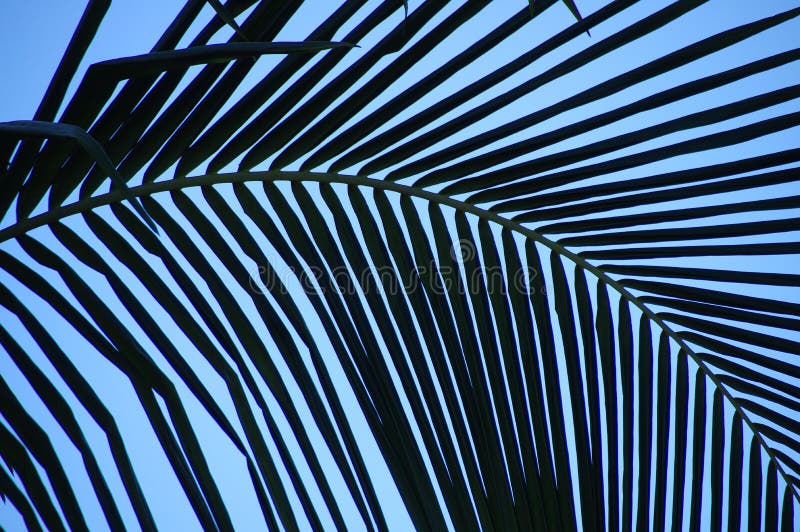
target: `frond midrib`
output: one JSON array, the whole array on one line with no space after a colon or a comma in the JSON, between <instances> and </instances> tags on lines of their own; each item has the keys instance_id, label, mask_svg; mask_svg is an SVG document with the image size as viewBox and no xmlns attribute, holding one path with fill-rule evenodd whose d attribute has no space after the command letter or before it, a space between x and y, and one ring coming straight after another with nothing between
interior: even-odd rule
<instances>
[{"instance_id":1,"label":"frond midrib","mask_svg":"<svg viewBox=\"0 0 800 532\"><path fill-rule=\"evenodd\" d=\"M656 313L637 297L631 293L619 282L581 256L533 229L491 211L457 199L422 188L364 176L321 172L299 171L252 171L248 172L214 173L147 183L124 190L112 190L107 193L82 199L69 204L50 209L45 212L18 222L0 230L0 243L19 237L34 229L53 223L69 216L86 212L131 198L147 197L162 192L176 191L191 187L263 181L278 181L332 183L361 186L389 191L434 202L497 224L522 235L556 252L592 274L618 292L621 297L634 305L666 334L697 364L699 369L713 382L746 424L788 485L794 486L791 478L744 409L716 375L706 364L693 348ZM800 501L797 489L792 489L795 498Z\"/></svg>"}]
</instances>

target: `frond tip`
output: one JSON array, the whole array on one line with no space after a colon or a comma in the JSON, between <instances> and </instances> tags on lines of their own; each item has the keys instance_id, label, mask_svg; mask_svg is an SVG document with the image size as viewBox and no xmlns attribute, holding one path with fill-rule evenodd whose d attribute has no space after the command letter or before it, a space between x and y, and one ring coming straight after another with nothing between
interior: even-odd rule
<instances>
[{"instance_id":1,"label":"frond tip","mask_svg":"<svg viewBox=\"0 0 800 532\"><path fill-rule=\"evenodd\" d=\"M125 197L131 204L134 209L148 225L152 231L158 234L158 229L153 221L138 199L131 196L127 193L128 189L126 182L108 156L101 144L82 128L69 124L38 121L12 121L0 123L0 138L19 140L26 137L53 138L65 138L73 140L81 146L97 164L100 168L111 180L114 187L122 190Z\"/></svg>"}]
</instances>

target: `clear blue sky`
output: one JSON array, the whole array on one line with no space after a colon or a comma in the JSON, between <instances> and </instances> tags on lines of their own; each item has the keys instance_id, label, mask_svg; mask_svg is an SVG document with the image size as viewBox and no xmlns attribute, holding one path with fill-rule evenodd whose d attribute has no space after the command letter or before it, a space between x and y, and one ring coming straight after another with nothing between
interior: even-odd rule
<instances>
[{"instance_id":1,"label":"clear blue sky","mask_svg":"<svg viewBox=\"0 0 800 532\"><path fill-rule=\"evenodd\" d=\"M4 1L0 7L0 121L31 119L84 7L84 2L55 0ZM545 106L625 70L724 29L796 6L796 0L747 1L743 0L713 0L680 21L534 93L478 124L478 129L462 132L457 139ZM110 366L86 360L85 367L118 416L134 457L152 463L152 467L137 469L154 513L167 530L185 522L190 510L175 480L159 472L170 468L149 436L146 420L136 408L128 408L136 400ZM182 4L173 0L115 0L73 83L72 90L90 62L147 52ZM543 126L548 131L666 88L689 78L719 71L793 47L799 27L796 20L747 43L582 108L547 121ZM797 82L798 65L790 65L709 95L702 95L555 145L551 150L559 150L634 129ZM570 21L570 13L559 4L501 45L471 70L460 73L420 101L411 103L391 124L495 68ZM247 530L257 526L248 510L256 502L253 494L236 486L249 483L242 464L225 464L222 457L232 448L209 421L197 413L197 424L211 426L203 443L216 461L212 470L219 475L222 494L237 494L224 500L232 509L234 523ZM668 2L644 1L552 54L490 91L489 97L499 93L609 35L627 23L653 11ZM800 131L796 128L746 145L663 162L652 166L654 172L695 164L700 165L797 146ZM516 11L525 1L501 0L459 31L430 59L408 74L414 81L443 57L451 57L470 39ZM55 426L5 353L0 350L0 372L45 428ZM717 126L679 133L651 143L657 145L697 136L799 108L797 100ZM280 36L278 40L301 40L319 19L312 1ZM389 483L380 495L387 498L387 515L399 531L410 526L395 488ZM379 477L386 471L362 419L353 421L364 439L369 464ZM53 321L55 336L78 352L85 347L81 338ZM13 531L22 525L12 509L0 502L0 526ZM575 0L584 14L592 13L607 0ZM793 271L794 265L777 259L765 268L780 272ZM12 333L20 327L3 308L0 319ZM91 525L105 526L95 502L94 512L86 511ZM210 389L220 391L222 406L230 409L219 382L209 376ZM78 454L66 453L65 467L81 468ZM275 60L266 58L249 78L250 83ZM378 105L397 93L406 83L378 97ZM737 263L736 269L764 268L763 264ZM18 247L4 242L1 248L14 254ZM68 444L67 438L57 434L53 443ZM533 133L525 130L511 140L519 140ZM89 483L84 477L78 482L88 493ZM2 272L0 281L13 285L8 275ZM130 509L122 508L125 517L133 518ZM122 490L118 481L111 490ZM797 241L793 233L783 237ZM343 508L354 516L355 508ZM410 1L412 10L420 1ZM99 458L110 462L110 455ZM709 266L699 261L692 265Z\"/></svg>"}]
</instances>

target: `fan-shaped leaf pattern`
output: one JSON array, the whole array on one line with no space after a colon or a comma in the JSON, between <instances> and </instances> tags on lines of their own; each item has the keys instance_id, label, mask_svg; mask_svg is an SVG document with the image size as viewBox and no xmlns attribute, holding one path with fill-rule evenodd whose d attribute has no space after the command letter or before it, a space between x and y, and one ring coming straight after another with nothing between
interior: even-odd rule
<instances>
[{"instance_id":1,"label":"fan-shaped leaf pattern","mask_svg":"<svg viewBox=\"0 0 800 532\"><path fill-rule=\"evenodd\" d=\"M91 1L34 122L0 125L3 180L0 267L3 367L0 389L0 493L29 529L161 527L167 518L154 489L153 470L188 526L229 530L259 523L269 529L394 529L409 521L417 529L497 530L797 529L800 474L799 278L787 265L798 253L798 196L787 191L798 179L797 49L766 39L796 32L799 8L769 6L685 38L676 34L726 6L720 2L529 2L512 7L495 2L347 2L321 9L310 2L189 1L150 53L93 65L57 118L69 70L82 56L106 7ZM281 44L291 21L313 14L320 24L302 41ZM38 141L20 124L55 131ZM86 149L62 141L65 130ZM655 54L636 48L656 41Z\"/></svg>"}]
</instances>

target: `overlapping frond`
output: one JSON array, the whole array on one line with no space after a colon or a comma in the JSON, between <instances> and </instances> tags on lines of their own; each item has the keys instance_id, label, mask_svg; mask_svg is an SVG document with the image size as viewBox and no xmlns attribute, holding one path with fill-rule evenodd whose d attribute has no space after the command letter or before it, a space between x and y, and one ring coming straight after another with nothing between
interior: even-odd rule
<instances>
[{"instance_id":1,"label":"overlapping frond","mask_svg":"<svg viewBox=\"0 0 800 532\"><path fill-rule=\"evenodd\" d=\"M0 342L4 353L0 392L0 493L29 529L164 527L172 520L207 528L466 530L797 529L800 498L800 335L800 278L792 268L798 254L798 52L786 36L797 31L800 8L776 5L720 15L727 4L706 0L582 2L369 2L353 0L332 6L301 2L189 1L149 54L101 63L90 69L52 127L69 75L97 28L104 6L91 2L34 123L44 131L71 131L85 149L60 135L31 139L20 125L0 125L4 223L0 227ZM304 16L320 23L306 35L285 35Z\"/></svg>"}]
</instances>

